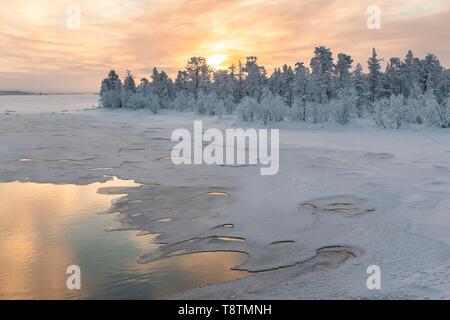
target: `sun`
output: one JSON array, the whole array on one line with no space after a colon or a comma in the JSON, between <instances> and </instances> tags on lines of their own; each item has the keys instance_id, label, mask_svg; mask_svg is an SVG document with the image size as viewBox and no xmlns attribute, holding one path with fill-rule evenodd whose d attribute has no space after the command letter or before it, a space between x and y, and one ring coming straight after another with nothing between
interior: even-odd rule
<instances>
[{"instance_id":1,"label":"sun","mask_svg":"<svg viewBox=\"0 0 450 320\"><path fill-rule=\"evenodd\" d=\"M228 57L224 55L218 54L210 56L206 59L208 64L217 70L223 68L224 68L223 64L227 59Z\"/></svg>"}]
</instances>

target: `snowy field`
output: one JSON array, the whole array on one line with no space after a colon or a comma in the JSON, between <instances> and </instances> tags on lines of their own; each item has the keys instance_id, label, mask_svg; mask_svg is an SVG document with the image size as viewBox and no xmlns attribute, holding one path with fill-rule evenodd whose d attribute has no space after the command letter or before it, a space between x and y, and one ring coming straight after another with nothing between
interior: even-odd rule
<instances>
[{"instance_id":1,"label":"snowy field","mask_svg":"<svg viewBox=\"0 0 450 320\"><path fill-rule=\"evenodd\" d=\"M450 148L449 131L445 129L420 129L384 130L365 123L342 126L329 124L307 125L288 123L276 124L280 129L280 170L277 176L260 176L258 167L192 166L176 166L168 159L172 146L169 138L176 127L192 130L193 120L203 120L204 127L226 128L236 126L234 118L199 117L192 113L163 112L156 115L146 111L85 110L78 104L68 112L52 112L41 102L42 110L54 113L24 112L32 109L20 103L16 105L1 100L0 127L0 182L21 181L86 184L109 179L99 168L112 168L107 175L138 181L143 186L126 190L127 196L114 204L112 211L121 213L122 228L161 234L156 241L164 244L160 249L135 258L141 263L174 255L205 251L240 251L248 254L248 260L236 268L255 273L250 277L227 283L208 286L181 293L173 298L287 299L316 298L400 298L408 299L431 298L450 298ZM380 265L382 274L382 290L368 290L366 268L371 265ZM108 189L100 192L124 193L122 189ZM170 218L170 223L156 223L163 218ZM90 108L95 101L84 103L86 108Z\"/></svg>"}]
</instances>

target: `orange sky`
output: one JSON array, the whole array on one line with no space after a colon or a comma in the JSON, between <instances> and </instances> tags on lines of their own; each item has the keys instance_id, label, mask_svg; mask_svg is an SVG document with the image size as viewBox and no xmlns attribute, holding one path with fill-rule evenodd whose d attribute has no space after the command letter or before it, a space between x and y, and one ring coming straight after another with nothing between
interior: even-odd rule
<instances>
[{"instance_id":1,"label":"orange sky","mask_svg":"<svg viewBox=\"0 0 450 320\"><path fill-rule=\"evenodd\" d=\"M403 56L410 47L421 57L429 52L436 54L445 66L450 66L450 25L449 0L219 0L130 0L126 1L110 0L13 0L0 0L0 90L23 90L53 92L97 92L101 80L109 69L113 68L123 74L127 68L133 71L137 77L148 75L152 67L164 68L173 76L175 71L183 67L190 56L199 55L206 57L215 64L225 65L255 54L270 73L274 67L284 63L293 64L298 61L304 61L308 64L315 46L322 45L332 48L333 53L345 52L353 56L355 61L365 63L373 46L377 47L382 57ZM367 7L373 4L378 5L382 13L382 30L367 30ZM81 9L81 27L78 31L67 28L68 5L78 5Z\"/></svg>"}]
</instances>

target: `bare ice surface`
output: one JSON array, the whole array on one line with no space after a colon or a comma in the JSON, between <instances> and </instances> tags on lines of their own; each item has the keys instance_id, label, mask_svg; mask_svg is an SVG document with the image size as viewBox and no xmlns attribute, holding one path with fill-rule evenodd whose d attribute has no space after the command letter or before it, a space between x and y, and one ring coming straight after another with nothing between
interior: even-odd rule
<instances>
[{"instance_id":1,"label":"bare ice surface","mask_svg":"<svg viewBox=\"0 0 450 320\"><path fill-rule=\"evenodd\" d=\"M181 128L192 130L193 121L199 119L195 114L166 113L155 115L142 111L108 111L100 109L65 113L0 113L0 182L9 182L19 180L35 182L85 184L108 180L111 175L141 183L139 187L101 189L103 194L128 194L112 204L111 212L119 212L120 229L134 229L143 234L160 234L154 241L162 246L137 258L140 264L189 253L211 251L234 251L246 253L249 258L233 268L253 272L252 276L227 283L201 287L181 294L174 298L296 298L450 298L450 140L448 131L433 129L393 131L355 125L345 127L284 124L280 133L280 170L277 176L260 176L258 166L176 166L170 161L160 161L170 155L172 129ZM382 290L369 291L366 286L367 266L380 265L382 272ZM203 117L203 127L225 128L232 125L232 119L221 120Z\"/></svg>"}]
</instances>

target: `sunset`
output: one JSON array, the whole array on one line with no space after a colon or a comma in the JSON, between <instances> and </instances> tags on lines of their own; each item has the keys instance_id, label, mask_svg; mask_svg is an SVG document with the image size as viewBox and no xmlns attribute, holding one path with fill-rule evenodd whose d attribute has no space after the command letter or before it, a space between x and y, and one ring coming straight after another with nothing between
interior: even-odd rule
<instances>
[{"instance_id":1,"label":"sunset","mask_svg":"<svg viewBox=\"0 0 450 320\"><path fill-rule=\"evenodd\" d=\"M222 1L200 0L87 0L81 1L47 0L36 2L25 0L8 1L0 0L0 40L2 44L0 68L0 87L4 90L21 90L49 92L95 92L99 90L98 82L108 69L116 69L121 75L128 69L132 70L139 79L148 75L153 67L166 70L173 79L191 56L204 56L214 68L223 68L251 56L256 56L269 72L285 63L292 65L300 61L309 63L314 47L322 45L329 47L335 52L351 54L355 61L364 64L369 56L373 47L377 48L381 57L397 56L403 58L408 50L412 48L419 57L431 52L437 55L445 66L450 66L450 45L448 35L450 25L448 0L416 0L376 1L381 11L382 24L379 30L367 30L366 23L369 16L367 9L374 1L314 0L295 1L285 0L232 0ZM70 28L70 17L75 13L69 9L72 5L80 6L80 27Z\"/></svg>"},{"instance_id":2,"label":"sunset","mask_svg":"<svg viewBox=\"0 0 450 320\"><path fill-rule=\"evenodd\" d=\"M385 313L385 300L406 300L402 314L416 301L450 300L450 23L449 0L61 0L0 0L0 300L8 300L14 312L48 306L47 300L63 300L65 311L86 316L83 303L100 308L104 316L142 312L142 316L172 319L290 319L306 310L317 313L343 311L363 317L368 309ZM33 300L32 308L22 308L13 300ZM129 300L145 301L143 305L124 303ZM337 301L330 309L327 301Z\"/></svg>"}]
</instances>

